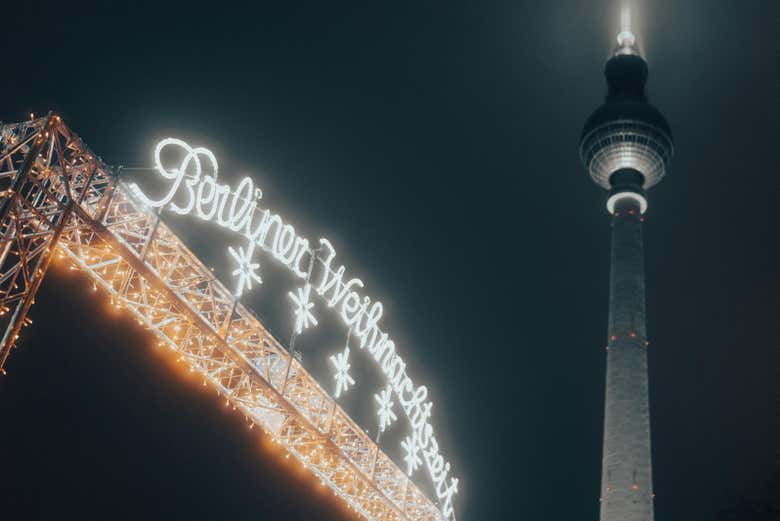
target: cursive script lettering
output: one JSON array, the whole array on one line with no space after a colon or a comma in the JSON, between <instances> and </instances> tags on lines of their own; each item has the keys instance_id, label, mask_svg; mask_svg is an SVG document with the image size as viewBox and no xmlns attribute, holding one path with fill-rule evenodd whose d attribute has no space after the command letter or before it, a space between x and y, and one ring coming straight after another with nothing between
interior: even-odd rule
<instances>
[{"instance_id":1,"label":"cursive script lettering","mask_svg":"<svg viewBox=\"0 0 780 521\"><path fill-rule=\"evenodd\" d=\"M428 399L428 390L424 385L416 386L406 372L407 364L397 352L395 342L379 327L384 309L381 303L361 294L364 284L359 278L347 278L344 264L335 269L336 250L328 240L320 238L317 250L311 248L307 239L298 235L294 227L277 214L260 207L263 194L249 177L242 179L235 190L218 182L218 165L215 156L203 147L191 147L182 140L167 137L155 147L155 169L168 184L165 194L158 199L149 198L134 182L129 185L132 194L145 205L152 208L164 208L181 215L193 213L200 219L213 222L240 235L246 242L246 246L230 252L242 264L233 274L240 277L236 297L240 296L244 286L251 288L251 281L261 282L258 275L241 271L258 267L251 258L257 246L285 265L297 278L309 281L310 273L308 267L314 259L319 281L315 290L328 307L334 309L359 343L360 350L366 350L385 376L409 421L414 442L410 446L414 452L421 451L445 518L453 519L452 499L457 492L458 479L448 477L450 466L439 453L439 446L430 423L433 404ZM178 153L182 160L172 167L164 165L162 157L164 151ZM204 164L209 171L204 173Z\"/></svg>"}]
</instances>

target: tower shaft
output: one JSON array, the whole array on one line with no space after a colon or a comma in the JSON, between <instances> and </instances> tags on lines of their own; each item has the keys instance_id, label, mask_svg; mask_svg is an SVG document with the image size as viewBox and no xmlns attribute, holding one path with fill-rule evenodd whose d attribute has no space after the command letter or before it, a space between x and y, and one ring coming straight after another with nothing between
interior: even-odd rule
<instances>
[{"instance_id":1,"label":"tower shaft","mask_svg":"<svg viewBox=\"0 0 780 521\"><path fill-rule=\"evenodd\" d=\"M646 345L644 261L640 204L638 200L626 197L614 202L612 230L609 317L608 336L604 440L603 449L601 504L600 521L653 521L653 505L647 360Z\"/></svg>"}]
</instances>

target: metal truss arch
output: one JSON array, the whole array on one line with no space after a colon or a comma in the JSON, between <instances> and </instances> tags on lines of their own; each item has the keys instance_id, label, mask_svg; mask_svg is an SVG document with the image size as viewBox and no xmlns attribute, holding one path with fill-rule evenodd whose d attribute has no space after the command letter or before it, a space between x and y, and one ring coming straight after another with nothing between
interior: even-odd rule
<instances>
[{"instance_id":1,"label":"metal truss arch","mask_svg":"<svg viewBox=\"0 0 780 521\"><path fill-rule=\"evenodd\" d=\"M65 257L110 295L114 305L131 314L155 336L159 344L173 350L179 358L218 390L227 402L261 428L334 492L345 504L366 519L387 521L444 520L440 510L349 416L251 312L239 301L155 213L135 202L112 168L104 164L55 114L43 118L0 126L0 326L5 332L0 345L0 371L24 327L30 323L26 316L54 255Z\"/></svg>"}]
</instances>

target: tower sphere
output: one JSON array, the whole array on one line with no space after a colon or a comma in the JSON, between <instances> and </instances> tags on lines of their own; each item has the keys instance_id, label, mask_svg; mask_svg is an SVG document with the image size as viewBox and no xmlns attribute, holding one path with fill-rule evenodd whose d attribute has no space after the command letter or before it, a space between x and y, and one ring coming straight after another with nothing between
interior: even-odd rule
<instances>
[{"instance_id":1,"label":"tower sphere","mask_svg":"<svg viewBox=\"0 0 780 521\"><path fill-rule=\"evenodd\" d=\"M645 93L645 86L648 71L647 64L638 51L634 35L629 31L623 31L618 36L619 43L612 56L606 63L605 72L608 88L605 103L595 110L587 120L580 139L580 157L594 182L605 189L614 191L615 187L613 176L618 171L628 169L638 172L642 176L641 189L647 189L658 183L665 174L673 153L672 133L668 123L658 109L648 103Z\"/></svg>"}]
</instances>

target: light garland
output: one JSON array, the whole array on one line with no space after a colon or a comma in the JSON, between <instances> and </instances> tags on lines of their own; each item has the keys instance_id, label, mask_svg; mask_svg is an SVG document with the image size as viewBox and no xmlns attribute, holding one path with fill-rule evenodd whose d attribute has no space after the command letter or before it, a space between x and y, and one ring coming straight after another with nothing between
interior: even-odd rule
<instances>
[{"instance_id":1,"label":"light garland","mask_svg":"<svg viewBox=\"0 0 780 521\"><path fill-rule=\"evenodd\" d=\"M155 168L161 177L169 182L165 195L159 199L148 198L134 182L129 184L130 191L140 202L152 208L166 208L180 215L193 213L202 220L211 221L240 235L246 240L246 248L228 249L238 266L232 273L237 279L236 297L240 297L255 282L260 284L259 263L251 262L256 246L273 256L299 278L307 281L296 293L288 292L295 306L295 331L299 335L303 330L318 325L312 310L315 304L310 301L311 289L307 267L314 259L321 273L316 291L328 307L335 310L345 325L359 341L359 348L368 352L387 379L388 389L392 389L409 421L412 431L402 443L406 456L407 470L409 475L424 462L432 481L445 518L453 518L452 500L458 489L458 479L449 476L450 464L443 459L430 420L432 407L425 385L416 386L406 372L406 363L396 351L395 343L379 325L383 312L383 305L360 293L365 284L358 278L347 278L344 264L335 269L336 250L327 239L321 238L316 251L309 246L309 241L297 234L294 227L269 210L260 208L262 193L247 176L232 191L229 185L217 183L218 164L214 154L204 147L191 147L184 141L174 138L166 138L155 147ZM337 398L355 382L348 372L349 347L343 352L330 358L337 370ZM162 163L162 151L169 147L179 149L184 154L178 166L169 169ZM212 173L203 174L202 157L208 164ZM380 418L380 425L389 425Z\"/></svg>"}]
</instances>

